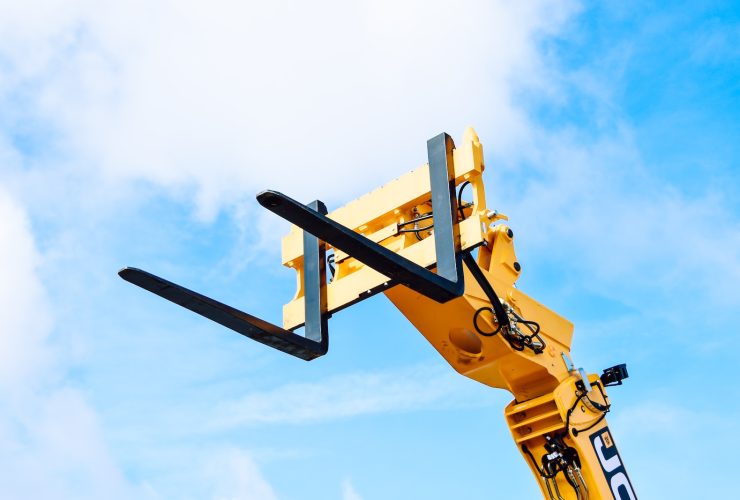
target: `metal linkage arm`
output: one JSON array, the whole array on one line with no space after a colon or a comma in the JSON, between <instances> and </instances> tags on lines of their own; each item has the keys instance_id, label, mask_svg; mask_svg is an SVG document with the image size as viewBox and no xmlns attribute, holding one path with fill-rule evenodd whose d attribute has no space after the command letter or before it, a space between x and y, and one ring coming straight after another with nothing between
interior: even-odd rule
<instances>
[{"instance_id":1,"label":"metal linkage arm","mask_svg":"<svg viewBox=\"0 0 740 500\"><path fill-rule=\"evenodd\" d=\"M325 245L314 236L304 232L304 254L306 261L304 272L304 284L306 297L305 328L305 337L297 334L152 274L142 270L128 267L119 271L119 275L127 281L261 343L308 361L326 354L328 350L328 316L325 312L326 308L325 290L326 286L325 259ZM326 208L322 202L316 201L310 205L320 213L327 213Z\"/></svg>"},{"instance_id":2,"label":"metal linkage arm","mask_svg":"<svg viewBox=\"0 0 740 500\"><path fill-rule=\"evenodd\" d=\"M454 193L454 169L451 158L454 145L449 135L443 133L431 139L427 143L434 224L435 248L437 256L437 274L403 257L343 225L279 192L267 190L258 194L257 199L261 205L285 219L390 278L393 282L402 284L438 302L442 303L461 296L464 291L464 280L458 239L454 231L457 218L457 208Z\"/></svg>"}]
</instances>

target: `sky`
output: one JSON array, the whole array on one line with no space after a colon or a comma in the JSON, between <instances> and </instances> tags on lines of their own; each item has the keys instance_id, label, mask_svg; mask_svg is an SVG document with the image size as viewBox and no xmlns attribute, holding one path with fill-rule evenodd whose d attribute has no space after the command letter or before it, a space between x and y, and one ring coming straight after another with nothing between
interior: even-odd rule
<instances>
[{"instance_id":1,"label":"sky","mask_svg":"<svg viewBox=\"0 0 740 500\"><path fill-rule=\"evenodd\" d=\"M0 0L0 261L6 266L0 281L0 498L318 500L540 498L539 490L510 438L502 413L511 395L457 375L383 296L376 296L332 317L330 354L308 364L249 340L130 285L115 274L124 265L143 268L276 323L295 289L293 271L280 266L279 241L289 226L257 205L253 195L268 187L303 201L322 199L331 210L427 161L425 140L445 130L459 141L466 126L474 125L484 146L488 205L509 216L523 270L518 287L574 322L573 358L590 373L626 361L631 378L613 390L609 424L638 495L644 498L733 497L739 414L734 351L740 300L740 10L733 2L424 1L312 2Z\"/></svg>"}]
</instances>

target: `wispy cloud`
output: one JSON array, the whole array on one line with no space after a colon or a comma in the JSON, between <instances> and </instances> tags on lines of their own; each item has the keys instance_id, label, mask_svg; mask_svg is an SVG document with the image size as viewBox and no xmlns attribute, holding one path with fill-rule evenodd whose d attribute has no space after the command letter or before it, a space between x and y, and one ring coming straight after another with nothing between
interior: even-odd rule
<instances>
[{"instance_id":1,"label":"wispy cloud","mask_svg":"<svg viewBox=\"0 0 740 500\"><path fill-rule=\"evenodd\" d=\"M169 453L160 438L141 444L142 434L160 436L161 427L132 423L131 414L143 409L132 401L111 401L118 393L107 386L92 398L105 418L99 419L90 402L66 382L71 361L48 346L51 327L62 338L80 342L72 351L92 379L120 365L115 385L130 376L112 337L111 315L121 311L121 293L111 283L127 247L166 260L164 250L176 237L141 206L149 199L170 198L207 221L225 207L244 233L222 267L237 273L254 245L277 249L274 219L259 218L249 201L260 188L273 187L305 200L319 197L336 205L425 161L425 139L443 130L457 135L470 123L478 126L490 150L513 151L528 133L528 119L511 95L524 84L545 91L549 85L548 67L538 47L539 38L559 31L575 9L572 2L556 0L527 3L449 2L261 2L109 2L32 0L0 3L0 180L14 196L13 211L29 214L35 224L7 237L21 246L5 246L12 276L0 288L12 298L2 342L8 353L6 388L24 394L28 379L65 390L20 404L18 414L2 421L5 449L24 448L23 435L48 428L57 458L69 444L50 420L52 408L60 422L85 421L91 430L79 461L69 460L66 471L33 486L55 488L59 497L112 497L94 488L119 488L135 498L115 460L128 457L125 469L148 484L146 494L184 495L165 480L189 466L144 463L143 456ZM417 368L393 373L355 373L308 385L292 384L248 396L220 407L213 424L226 428L277 423L295 424L440 406L453 399L455 374ZM28 459L9 467L18 488L28 487L33 476L20 469L25 464L54 465L39 449L26 447ZM45 283L24 270L35 237L42 247ZM157 359L155 373L167 371L158 355L163 345L152 345L143 333L122 332L142 343L137 348ZM250 470L249 452L242 450L225 457L224 467ZM175 378L160 377L164 392L188 400L189 393ZM238 497L245 492L238 483L224 486L219 494ZM154 420L167 413L166 404L140 411ZM173 364L201 369L202 358L172 360ZM28 284L29 305L21 307L18 283ZM115 458L106 448L105 437L128 436L115 442ZM86 489L53 478L83 477ZM66 320L52 326L47 310L57 311ZM257 498L272 498L269 485L260 486ZM134 240L128 237L144 225L147 233ZM53 291L47 309L43 288Z\"/></svg>"},{"instance_id":2,"label":"wispy cloud","mask_svg":"<svg viewBox=\"0 0 740 500\"><path fill-rule=\"evenodd\" d=\"M229 448L215 451L209 454L205 466L204 478L210 485L211 495L208 495L215 500L278 500L272 487L265 479L254 460L248 452L234 448Z\"/></svg>"},{"instance_id":3,"label":"wispy cloud","mask_svg":"<svg viewBox=\"0 0 740 500\"><path fill-rule=\"evenodd\" d=\"M0 383L6 392L25 391L29 386L34 387L39 385L39 373L45 374L54 360L46 341L52 326L52 322L44 289L36 274L40 261L30 230L30 223L22 207L4 190L0 190L0 259L9 264L4 271L3 278L0 282L0 317L3 333L0 337L0 355L3 359L0 363Z\"/></svg>"},{"instance_id":4,"label":"wispy cloud","mask_svg":"<svg viewBox=\"0 0 740 500\"><path fill-rule=\"evenodd\" d=\"M127 498L137 495L135 488L127 482L107 446L97 414L80 391L65 384L63 378L67 366L50 342L49 337L55 327L44 288L35 274L41 258L37 251L25 213L5 191L0 191L0 261L8 263L0 281L0 421L0 496L8 498Z\"/></svg>"},{"instance_id":5,"label":"wispy cloud","mask_svg":"<svg viewBox=\"0 0 740 500\"><path fill-rule=\"evenodd\" d=\"M666 317L674 315L691 301L698 307L715 308L719 314L740 304L738 294L734 293L740 274L740 223L722 193L704 193L691 196L652 174L626 127L622 133L611 136L586 137L583 133L573 137L545 132L539 133L540 143L533 154L539 155L536 174L529 172L521 178L521 188L513 195L504 192L502 204L508 208L512 226L520 231L519 248L540 258L539 267L555 264L570 276L578 276L583 288L620 300L630 307Z\"/></svg>"},{"instance_id":6,"label":"wispy cloud","mask_svg":"<svg viewBox=\"0 0 740 500\"><path fill-rule=\"evenodd\" d=\"M330 377L322 381L311 383L292 383L267 391L248 394L240 399L216 407L212 426L218 428L272 424L306 424L380 413L411 411L433 407L440 408L450 405L480 405L467 397L470 385L447 367L418 366L389 371L375 372L346 373Z\"/></svg>"},{"instance_id":7,"label":"wispy cloud","mask_svg":"<svg viewBox=\"0 0 740 500\"><path fill-rule=\"evenodd\" d=\"M345 479L342 483L342 500L362 500L362 497L357 492L349 479Z\"/></svg>"},{"instance_id":8,"label":"wispy cloud","mask_svg":"<svg viewBox=\"0 0 740 500\"><path fill-rule=\"evenodd\" d=\"M0 102L13 111L8 125L19 131L19 125L30 121L43 125L46 136L33 127L31 141L75 160L75 170L121 180L147 180L171 191L194 188L200 214L207 218L223 205L238 202L247 193L273 185L303 198L310 196L343 200L425 161L424 140L444 129L457 134L472 122L497 132L487 134L489 146L501 150L515 147L527 131L527 118L510 97L522 85L544 89L549 86L548 70L537 47L538 37L559 31L575 8L571 1L547 0L519 5L474 1L451 4L442 2L364 2L350 5L340 1L259 3L219 2L220 8L195 2L118 4L110 2L25 2L6 9L0 21L5 80L13 83L0 90ZM329 187L326 181L342 177L342 194ZM16 133L16 147L29 143Z\"/></svg>"}]
</instances>

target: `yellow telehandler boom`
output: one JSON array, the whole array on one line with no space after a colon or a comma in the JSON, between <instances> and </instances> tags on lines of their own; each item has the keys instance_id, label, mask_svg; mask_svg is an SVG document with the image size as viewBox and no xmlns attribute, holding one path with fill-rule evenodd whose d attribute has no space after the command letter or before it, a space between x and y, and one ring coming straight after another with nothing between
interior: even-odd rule
<instances>
[{"instance_id":1,"label":"yellow telehandler boom","mask_svg":"<svg viewBox=\"0 0 740 500\"><path fill-rule=\"evenodd\" d=\"M320 200L304 205L276 191L264 191L257 195L259 204L294 224L282 241L282 264L297 271L297 294L283 308L283 326L277 326L137 268L123 268L120 277L257 341L308 361L326 354L328 347L328 318L334 313L378 293L384 293L456 371L481 383L510 391L515 399L503 411L516 445L535 477L546 500L637 499L604 417L611 406L605 387L621 384L628 375L624 363L607 369L599 376L576 368L569 355L574 324L514 287L522 269L515 255L513 230L504 223L509 218L487 208L482 174L484 166L482 145L470 127L457 148L448 134L440 134L427 142L428 163L332 212ZM305 326L303 336L294 332ZM464 198L469 187L470 201Z\"/></svg>"}]
</instances>

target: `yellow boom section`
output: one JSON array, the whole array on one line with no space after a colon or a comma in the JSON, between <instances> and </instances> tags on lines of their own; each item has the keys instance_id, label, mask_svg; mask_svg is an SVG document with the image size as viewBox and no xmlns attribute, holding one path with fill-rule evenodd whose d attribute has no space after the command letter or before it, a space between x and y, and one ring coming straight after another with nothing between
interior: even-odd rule
<instances>
[{"instance_id":1,"label":"yellow boom section","mask_svg":"<svg viewBox=\"0 0 740 500\"><path fill-rule=\"evenodd\" d=\"M456 371L491 387L509 390L515 398L504 411L514 442L538 481L544 497L551 500L636 499L604 417L610 406L604 380L616 381L575 369L570 358L573 324L515 287L522 269L515 254L513 229L499 221L507 218L487 209L482 173L484 169L482 144L473 130L469 129L452 153L454 184L457 188L457 212L454 227L457 252L464 256L464 294L441 303L410 288L392 282L385 275L326 243L330 255L333 249L333 275L326 286L326 313L336 312L372 294L383 292ZM328 214L329 218L423 267L434 270L436 262L429 168L427 164ZM303 230L294 225L282 242L282 263L297 271L297 293L283 308L283 327L290 331L304 324L304 295ZM470 202L462 199L467 182L472 186ZM477 247L477 258L469 254Z\"/></svg>"}]
</instances>

